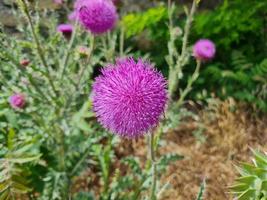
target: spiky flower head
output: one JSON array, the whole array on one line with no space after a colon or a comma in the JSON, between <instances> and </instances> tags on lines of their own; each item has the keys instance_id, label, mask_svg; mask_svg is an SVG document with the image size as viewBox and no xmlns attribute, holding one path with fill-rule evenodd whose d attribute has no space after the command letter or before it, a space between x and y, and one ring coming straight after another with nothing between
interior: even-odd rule
<instances>
[{"instance_id":1,"label":"spiky flower head","mask_svg":"<svg viewBox=\"0 0 267 200\"><path fill-rule=\"evenodd\" d=\"M93 108L100 123L107 129L113 133L126 138L135 138L143 135L149 132L154 127L158 125L160 118L164 111L167 101L166 82L162 74L154 69L152 65L149 63L140 59L136 62L133 58L127 58L125 59L117 60L115 65L110 64L106 68L102 69L102 75L98 76L93 85L92 99L93 101Z\"/></svg>"},{"instance_id":2,"label":"spiky flower head","mask_svg":"<svg viewBox=\"0 0 267 200\"><path fill-rule=\"evenodd\" d=\"M61 33L62 33L62 34L66 39L70 39L73 31L73 26L70 24L60 24L59 26L58 24L57 31Z\"/></svg>"},{"instance_id":3,"label":"spiky flower head","mask_svg":"<svg viewBox=\"0 0 267 200\"><path fill-rule=\"evenodd\" d=\"M111 0L77 0L75 3L74 7L75 11L72 15L72 19L78 18L78 19L83 26L94 34L101 34L106 32L112 29L115 25L118 18L117 11L116 13L116 8L112 2Z\"/></svg>"},{"instance_id":4,"label":"spiky flower head","mask_svg":"<svg viewBox=\"0 0 267 200\"><path fill-rule=\"evenodd\" d=\"M215 57L216 49L215 45L211 40L205 39L199 39L195 44L193 48L193 56L197 59L202 61L206 61L210 60Z\"/></svg>"},{"instance_id":5,"label":"spiky flower head","mask_svg":"<svg viewBox=\"0 0 267 200\"><path fill-rule=\"evenodd\" d=\"M14 94L11 97L10 95L9 102L11 106L12 107L16 109L16 108L20 108L20 109L24 108L24 107L26 103L25 96L23 94L18 93Z\"/></svg>"}]
</instances>

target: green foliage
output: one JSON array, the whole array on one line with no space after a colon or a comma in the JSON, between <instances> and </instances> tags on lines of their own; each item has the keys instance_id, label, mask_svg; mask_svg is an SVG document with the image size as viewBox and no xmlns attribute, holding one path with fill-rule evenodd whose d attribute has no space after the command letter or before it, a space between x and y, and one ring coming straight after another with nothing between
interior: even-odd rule
<instances>
[{"instance_id":1,"label":"green foliage","mask_svg":"<svg viewBox=\"0 0 267 200\"><path fill-rule=\"evenodd\" d=\"M168 19L167 18L167 11L166 7L162 6L158 6L160 7L151 8L146 11L147 12L141 13L132 13L124 16L121 23L124 28L126 32L126 36L129 37L140 34L143 31L147 28L149 28L158 24L160 21Z\"/></svg>"},{"instance_id":2,"label":"green foliage","mask_svg":"<svg viewBox=\"0 0 267 200\"><path fill-rule=\"evenodd\" d=\"M209 11L203 12L196 17L195 22L195 31L203 37L208 38L213 38L219 48L224 47L222 48L230 49L232 44L234 43L238 44L247 40L247 34L252 34L249 36L261 37L262 33L261 31L264 26L264 14L267 7L267 4L265 0L260 0L255 2L248 0L225 0L224 3L213 11Z\"/></svg>"},{"instance_id":3,"label":"green foliage","mask_svg":"<svg viewBox=\"0 0 267 200\"><path fill-rule=\"evenodd\" d=\"M228 69L222 69L223 65L221 64L214 64L207 67L203 72L203 78L209 76L210 87L207 87L207 89L213 90L215 85L219 83L222 87L222 90L217 90L217 94L221 96L228 96L230 95L236 99L248 102L263 111L267 111L266 96L266 91L265 89L267 73L267 65L266 58L259 63L254 63L249 60L242 52L238 51L233 51L231 56L230 63ZM202 84L206 84L205 82Z\"/></svg>"},{"instance_id":4,"label":"green foliage","mask_svg":"<svg viewBox=\"0 0 267 200\"><path fill-rule=\"evenodd\" d=\"M3 158L0 154L0 200L11 200L15 199L18 195L30 193L32 191L30 183L30 171L25 167L30 164L38 161L41 155L33 151L35 150L34 140L22 141L18 140L16 135L14 129L10 128L7 132L3 133L6 135L6 143L5 147L6 151Z\"/></svg>"},{"instance_id":5,"label":"green foliage","mask_svg":"<svg viewBox=\"0 0 267 200\"><path fill-rule=\"evenodd\" d=\"M208 96L202 96L203 93L208 94L212 92L223 98L230 96L242 101L248 102L252 104L254 108L260 109L262 111L267 111L266 90L265 90L267 70L266 69L266 55L267 47L265 30L266 28L266 16L267 2L263 0L255 2L248 0L237 0L235 1L225 0L223 4L218 6L216 9L204 11L196 16L194 27L194 33L193 37L210 38L215 42L217 48L216 57L211 64L207 63L201 74L198 84L197 89L195 89L197 98L205 99Z\"/></svg>"},{"instance_id":6,"label":"green foliage","mask_svg":"<svg viewBox=\"0 0 267 200\"><path fill-rule=\"evenodd\" d=\"M240 177L236 179L235 184L232 186L230 188L235 195L236 195L238 200L263 200L267 198L267 178L266 180L267 174L267 156L257 151L253 151L254 158L253 160L253 164L245 163L242 164L241 168L237 167L240 174Z\"/></svg>"},{"instance_id":7,"label":"green foliage","mask_svg":"<svg viewBox=\"0 0 267 200\"><path fill-rule=\"evenodd\" d=\"M206 186L206 182L205 179L204 179L200 187L199 192L197 196L197 200L203 200L204 198L203 197L205 190Z\"/></svg>"}]
</instances>

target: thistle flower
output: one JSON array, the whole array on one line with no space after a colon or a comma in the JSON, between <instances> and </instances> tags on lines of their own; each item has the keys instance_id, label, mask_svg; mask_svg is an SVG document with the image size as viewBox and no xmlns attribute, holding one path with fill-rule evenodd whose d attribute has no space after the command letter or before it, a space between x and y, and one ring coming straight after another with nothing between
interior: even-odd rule
<instances>
[{"instance_id":1,"label":"thistle flower","mask_svg":"<svg viewBox=\"0 0 267 200\"><path fill-rule=\"evenodd\" d=\"M20 61L20 65L24 67L27 67L30 63L31 62L27 59L23 59Z\"/></svg>"},{"instance_id":2,"label":"thistle flower","mask_svg":"<svg viewBox=\"0 0 267 200\"><path fill-rule=\"evenodd\" d=\"M136 62L133 58L126 58L128 59L117 60L115 65L109 65L102 70L102 75L97 77L93 86L92 96L94 113L95 112L99 122L107 129L113 133L126 138L135 138L143 135L158 124L161 116L164 111L167 101L166 82L162 74L154 69L151 64L140 59Z\"/></svg>"},{"instance_id":3,"label":"thistle flower","mask_svg":"<svg viewBox=\"0 0 267 200\"><path fill-rule=\"evenodd\" d=\"M24 108L24 107L26 103L25 96L23 94L17 93L15 94L14 94L9 98L9 102L11 106L12 107L16 109L16 108L20 108L20 109Z\"/></svg>"},{"instance_id":4,"label":"thistle flower","mask_svg":"<svg viewBox=\"0 0 267 200\"><path fill-rule=\"evenodd\" d=\"M115 6L114 5L110 0L77 0L74 6L76 14L80 22L85 28L86 29L90 31L94 34L101 34L106 32L112 29L114 26L118 18ZM72 17L75 19L75 12Z\"/></svg>"},{"instance_id":5,"label":"thistle flower","mask_svg":"<svg viewBox=\"0 0 267 200\"><path fill-rule=\"evenodd\" d=\"M73 26L70 24L60 24L59 26L58 24L57 31L61 33L62 33L62 34L66 39L70 39L73 31Z\"/></svg>"},{"instance_id":6,"label":"thistle flower","mask_svg":"<svg viewBox=\"0 0 267 200\"><path fill-rule=\"evenodd\" d=\"M193 56L197 59L202 61L206 61L210 60L215 56L216 50L215 44L211 41L207 39L199 39L195 44L193 48Z\"/></svg>"},{"instance_id":7,"label":"thistle flower","mask_svg":"<svg viewBox=\"0 0 267 200\"><path fill-rule=\"evenodd\" d=\"M84 46L80 46L79 48L78 46L78 52L80 56L80 57L85 58L89 55L89 49L88 48Z\"/></svg>"}]
</instances>

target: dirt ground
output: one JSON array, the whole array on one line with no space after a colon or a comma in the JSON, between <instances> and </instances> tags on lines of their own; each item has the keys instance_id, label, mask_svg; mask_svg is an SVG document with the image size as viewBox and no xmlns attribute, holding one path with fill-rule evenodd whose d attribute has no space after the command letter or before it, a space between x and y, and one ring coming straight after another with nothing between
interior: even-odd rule
<instances>
[{"instance_id":1,"label":"dirt ground","mask_svg":"<svg viewBox=\"0 0 267 200\"><path fill-rule=\"evenodd\" d=\"M163 192L160 198L162 200L195 200L201 184L205 178L206 186L203 200L231 200L233 198L229 192L228 186L232 185L234 180L238 175L235 165L243 161L250 162L252 158L252 154L250 149L266 150L267 145L267 117L255 115L256 112L246 106L240 105L231 100L222 102L218 100L211 102L206 109L197 112L195 119L185 119L177 129L165 134L158 154L176 153L184 156L184 159L176 162L169 166L166 174L162 175L161 184L170 183L170 187ZM145 139L140 139L136 141L124 141L120 144L120 148L117 153L132 154L144 160L146 159L146 143ZM94 187L90 189L97 191L100 187L96 176L95 178L96 182L89 184ZM88 188L88 182L79 180L79 187L83 186ZM194 135L194 131L198 131L200 127L202 130L198 136ZM92 176L92 171L87 171L85 176Z\"/></svg>"},{"instance_id":2,"label":"dirt ground","mask_svg":"<svg viewBox=\"0 0 267 200\"><path fill-rule=\"evenodd\" d=\"M161 199L168 200L195 200L201 183L205 179L207 183L204 198L204 200L228 200L233 199L227 187L231 185L238 174L234 165L238 165L239 162L243 161L250 162L252 157L250 148L262 150L266 150L267 134L267 119L263 117L259 117L253 116L253 111L246 108L246 106L238 105L232 99L224 102L217 102L212 104L205 110L199 113L199 121L186 122L171 134L164 135L168 145L161 148L161 153L170 152L175 152L185 156L185 159L178 161L169 167L168 173L161 181L165 182L169 180L172 184L172 188L165 191ZM205 127L203 134L206 138L205 142L201 144L191 133L199 126Z\"/></svg>"}]
</instances>

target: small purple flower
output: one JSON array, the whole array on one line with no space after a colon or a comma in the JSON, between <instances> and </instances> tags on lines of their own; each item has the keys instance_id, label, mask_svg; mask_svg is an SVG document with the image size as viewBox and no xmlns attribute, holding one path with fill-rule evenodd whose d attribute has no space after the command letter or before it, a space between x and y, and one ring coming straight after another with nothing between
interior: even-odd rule
<instances>
[{"instance_id":1,"label":"small purple flower","mask_svg":"<svg viewBox=\"0 0 267 200\"><path fill-rule=\"evenodd\" d=\"M113 133L126 138L135 138L143 135L149 132L153 128L158 125L160 118L164 111L167 101L166 81L161 73L155 70L151 65L151 64L140 59L137 62L132 58L117 60L115 65L108 65L106 68L102 69L102 75L96 78L95 82L93 85L92 97L93 103L93 109L100 123L107 129Z\"/></svg>"},{"instance_id":2,"label":"small purple flower","mask_svg":"<svg viewBox=\"0 0 267 200\"><path fill-rule=\"evenodd\" d=\"M24 108L24 107L26 103L25 96L22 94L18 93L13 95L9 98L9 102L11 106L12 107L16 109L16 108L20 108L20 109Z\"/></svg>"},{"instance_id":3,"label":"small purple flower","mask_svg":"<svg viewBox=\"0 0 267 200\"><path fill-rule=\"evenodd\" d=\"M115 25L118 18L117 11L116 13L116 8L112 2L113 1L107 0L77 0L75 3L74 8L79 21L85 28L85 29L89 30L94 34L102 34L112 29ZM75 19L75 12L73 15L72 13L72 18Z\"/></svg>"},{"instance_id":4,"label":"small purple flower","mask_svg":"<svg viewBox=\"0 0 267 200\"><path fill-rule=\"evenodd\" d=\"M73 30L73 26L70 24L61 24L57 27L57 31L63 34L63 35L66 39L70 39L72 35Z\"/></svg>"},{"instance_id":5,"label":"small purple flower","mask_svg":"<svg viewBox=\"0 0 267 200\"><path fill-rule=\"evenodd\" d=\"M193 56L197 59L202 61L206 61L210 60L215 57L216 49L215 44L211 41L207 39L199 39L195 44L193 48Z\"/></svg>"}]
</instances>

